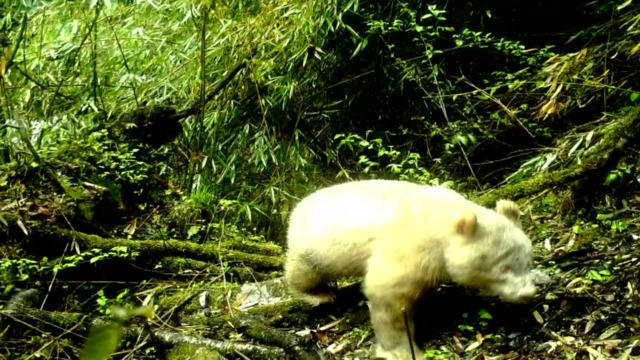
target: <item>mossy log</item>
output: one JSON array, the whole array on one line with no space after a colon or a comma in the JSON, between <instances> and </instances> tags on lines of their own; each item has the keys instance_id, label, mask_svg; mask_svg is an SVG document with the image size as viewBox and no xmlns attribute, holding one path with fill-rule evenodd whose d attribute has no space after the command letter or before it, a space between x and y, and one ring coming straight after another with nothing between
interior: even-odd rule
<instances>
[{"instance_id":1,"label":"mossy log","mask_svg":"<svg viewBox=\"0 0 640 360\"><path fill-rule=\"evenodd\" d=\"M278 256L264 255L250 253L227 248L224 244L219 245L211 243L203 244L177 240L133 240L117 238L106 238L52 226L45 226L35 229L29 238L38 247L45 243L49 246L57 244L61 250L67 243L74 241L82 248L90 249L92 248L107 249L124 246L131 250L137 251L144 256L154 256L159 257L176 256L213 261L221 261L236 264L241 264L257 271L265 271L278 270L282 268L282 257Z\"/></svg>"},{"instance_id":2,"label":"mossy log","mask_svg":"<svg viewBox=\"0 0 640 360\"><path fill-rule=\"evenodd\" d=\"M570 183L606 169L625 149L628 144L637 138L640 133L640 123L638 119L640 112L640 105L622 117L599 127L600 139L588 151L580 163L567 167L547 172L543 172L531 178L515 184L508 184L480 195L474 197L473 200L485 206L494 206L498 199L515 199L532 195L557 185Z\"/></svg>"},{"instance_id":3,"label":"mossy log","mask_svg":"<svg viewBox=\"0 0 640 360\"><path fill-rule=\"evenodd\" d=\"M0 231L0 240L19 240L24 239L24 246L28 251L38 254L50 254L59 255L67 245L73 243L78 245L80 249L110 249L116 247L125 247L131 250L139 252L142 256L148 256L160 259L166 257L174 256L206 261L216 264L225 262L232 266L236 264L242 265L257 271L267 272L282 269L283 261L281 248L273 243L260 243L253 241L232 239L213 243L200 244L191 242L171 239L163 240L134 240L119 238L107 238L58 227L45 222L24 221L17 215L10 213L0 213L1 223L6 223L7 231ZM245 251L237 250L239 247Z\"/></svg>"},{"instance_id":4,"label":"mossy log","mask_svg":"<svg viewBox=\"0 0 640 360\"><path fill-rule=\"evenodd\" d=\"M245 266L233 266L224 269L208 261L197 260L176 256L168 256L160 259L159 263L165 271L173 273L182 273L186 274L190 271L191 273L196 272L200 273L204 276L215 274L224 275L227 281L249 282L265 280L272 277L272 274L257 271Z\"/></svg>"}]
</instances>

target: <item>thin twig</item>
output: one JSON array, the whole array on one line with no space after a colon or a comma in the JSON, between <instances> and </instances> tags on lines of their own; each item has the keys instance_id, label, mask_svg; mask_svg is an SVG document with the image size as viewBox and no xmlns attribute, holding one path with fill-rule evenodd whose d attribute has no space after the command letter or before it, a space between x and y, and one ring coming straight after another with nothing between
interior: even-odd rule
<instances>
[{"instance_id":1,"label":"thin twig","mask_svg":"<svg viewBox=\"0 0 640 360\"><path fill-rule=\"evenodd\" d=\"M59 272L54 270L53 272L53 276L51 280L44 298L41 304L40 309L41 310L43 310L47 300L51 292L54 283L58 273ZM64 258L69 247L69 243L68 242L65 246L65 247L61 256L60 257L57 265L60 266Z\"/></svg>"},{"instance_id":2,"label":"thin twig","mask_svg":"<svg viewBox=\"0 0 640 360\"><path fill-rule=\"evenodd\" d=\"M438 96L438 104L440 107L446 122L449 127L451 127L448 115L443 99L443 95L438 82L437 76L435 71L432 71L435 86L437 90ZM457 144L464 158L472 176L476 182L476 184L480 187L480 183L474 171L464 148L458 140ZM430 57L427 57L428 62L431 69L433 70L433 65ZM426 90L421 86L420 87L426 94Z\"/></svg>"},{"instance_id":3,"label":"thin twig","mask_svg":"<svg viewBox=\"0 0 640 360\"><path fill-rule=\"evenodd\" d=\"M56 87L56 90L51 100L51 104L55 104L55 100L59 93L62 86L67 78L67 74L75 62L77 56L87 40L92 33L94 28L97 23L99 13L97 11L90 27L86 33L81 41L79 46L73 54L69 63L70 65L66 70L65 74L61 78Z\"/></svg>"},{"instance_id":4,"label":"thin twig","mask_svg":"<svg viewBox=\"0 0 640 360\"><path fill-rule=\"evenodd\" d=\"M515 115L514 112L505 105L498 99L489 94L487 91L478 87L467 79L463 75L465 83L472 87L483 94L485 96L498 105L502 108L510 119L515 122L531 137L535 137L522 123Z\"/></svg>"},{"instance_id":5,"label":"thin twig","mask_svg":"<svg viewBox=\"0 0 640 360\"><path fill-rule=\"evenodd\" d=\"M96 106L100 106L104 111L104 102L102 98L99 86L98 69L97 49L98 37L97 24L94 28L93 35L91 52L92 66L92 89L94 102ZM97 19L100 11L100 2L95 7L95 16Z\"/></svg>"},{"instance_id":6,"label":"thin twig","mask_svg":"<svg viewBox=\"0 0 640 360\"><path fill-rule=\"evenodd\" d=\"M79 322L69 329L65 330L64 332L59 335L54 337L48 342L41 346L41 347L26 358L24 359L26 360L30 359L35 356L39 356L38 357L42 355L42 350L43 350L52 344L57 340L60 340L61 338L69 333L71 333L79 326L83 324L83 322Z\"/></svg>"},{"instance_id":7,"label":"thin twig","mask_svg":"<svg viewBox=\"0 0 640 360\"><path fill-rule=\"evenodd\" d=\"M326 87L326 91L332 88L358 79L362 77L366 76L375 72L374 70L370 70L365 72L346 79L340 81L334 84L330 85Z\"/></svg>"},{"instance_id":8,"label":"thin twig","mask_svg":"<svg viewBox=\"0 0 640 360\"><path fill-rule=\"evenodd\" d=\"M111 25L112 32L114 36L115 41L123 61L123 64L128 74L132 73L125 55L121 44L116 31L115 31L111 17L107 16L108 20ZM135 102L138 107L140 106L135 84L135 81L131 80L131 86Z\"/></svg>"},{"instance_id":9,"label":"thin twig","mask_svg":"<svg viewBox=\"0 0 640 360\"><path fill-rule=\"evenodd\" d=\"M8 60L6 65L5 66L5 73L7 72L13 63L15 56L18 51L23 40L27 25L27 19L28 21L26 10L22 20L21 27L19 34L18 40L17 40L13 50L11 56Z\"/></svg>"},{"instance_id":10,"label":"thin twig","mask_svg":"<svg viewBox=\"0 0 640 360\"><path fill-rule=\"evenodd\" d=\"M24 119L20 115L16 109L13 113L14 118L19 124L18 133L20 138L27 148L33 157L35 162L40 166L59 189L66 193L66 188L62 184L53 170L43 162L37 151L34 147L27 133L27 125Z\"/></svg>"},{"instance_id":11,"label":"thin twig","mask_svg":"<svg viewBox=\"0 0 640 360\"><path fill-rule=\"evenodd\" d=\"M201 37L200 50L200 101L196 127L196 148L201 148L204 137L203 130L204 126L204 122L206 99L206 79L205 75L206 69L206 32L207 16L210 9L205 5L203 5L202 12Z\"/></svg>"},{"instance_id":12,"label":"thin twig","mask_svg":"<svg viewBox=\"0 0 640 360\"><path fill-rule=\"evenodd\" d=\"M13 68L17 71L28 80L30 81L39 87L43 90L46 90L51 87L51 86L39 81L34 78L21 68L17 65ZM75 101L75 99L74 98L64 94L60 93L59 92L59 96L66 99L67 100L71 100Z\"/></svg>"},{"instance_id":13,"label":"thin twig","mask_svg":"<svg viewBox=\"0 0 640 360\"><path fill-rule=\"evenodd\" d=\"M416 360L414 351L413 342L409 326L408 317L406 311L407 310L403 307L401 310L403 315L403 319L407 336L408 338L409 345L411 352L412 360Z\"/></svg>"}]
</instances>

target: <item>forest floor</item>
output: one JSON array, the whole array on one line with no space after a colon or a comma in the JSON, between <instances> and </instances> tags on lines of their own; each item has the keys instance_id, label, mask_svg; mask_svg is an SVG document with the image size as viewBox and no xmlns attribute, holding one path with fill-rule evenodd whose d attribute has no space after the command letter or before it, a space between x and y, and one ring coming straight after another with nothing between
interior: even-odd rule
<instances>
[{"instance_id":1,"label":"forest floor","mask_svg":"<svg viewBox=\"0 0 640 360\"><path fill-rule=\"evenodd\" d=\"M131 224L112 226L98 236L60 230L65 218L55 197L41 192L40 197L12 200L5 193L1 221L10 242L4 242L3 276L8 285L4 290L5 306L1 312L3 328L0 358L65 358L64 353L77 351L86 338L75 331L115 316L109 306L119 305L127 307L152 306L154 312L141 323L131 315L120 322L123 339L119 356L123 358L157 358L180 359L216 356L220 358L251 358L370 359L374 340L367 304L357 281L344 282L335 303L313 308L292 297L281 280L282 247L257 236L250 237L230 228L224 239L212 245L162 240L135 240L151 237L150 230L162 226L160 220L168 218L162 209L138 216L149 221L137 223L138 232L131 231ZM422 302L416 316L416 336L428 359L640 359L640 296L638 292L640 277L639 221L640 195L615 199L606 194L588 201L596 206L586 209L571 201L567 193L548 190L520 203L524 211L524 227L534 243L536 267L549 274L552 280L541 287L537 298L526 304L506 304L491 298L483 298L466 289L447 283ZM63 257L55 256L64 247Z\"/></svg>"}]
</instances>

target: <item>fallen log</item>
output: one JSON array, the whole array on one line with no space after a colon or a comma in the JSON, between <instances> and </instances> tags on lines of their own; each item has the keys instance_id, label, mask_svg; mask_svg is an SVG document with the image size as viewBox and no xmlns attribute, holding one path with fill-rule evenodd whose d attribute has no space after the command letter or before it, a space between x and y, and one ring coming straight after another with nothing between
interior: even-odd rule
<instances>
[{"instance_id":1,"label":"fallen log","mask_svg":"<svg viewBox=\"0 0 640 360\"><path fill-rule=\"evenodd\" d=\"M29 222L22 219L16 214L5 212L0 214L0 226L5 225L7 231L0 231L0 240L11 240L16 241L23 240L25 249L34 254L60 255L68 244L74 244L73 249L102 249L107 250L116 247L125 247L130 250L139 252L142 257L153 257L159 259L167 257L180 257L210 262L214 264L226 263L230 265L241 265L259 272L268 272L282 269L283 261L280 247L272 243L261 243L253 241L233 239L229 241L221 241L202 244L186 241L172 239L164 240L135 240L119 238L108 238L63 228L41 221Z\"/></svg>"},{"instance_id":2,"label":"fallen log","mask_svg":"<svg viewBox=\"0 0 640 360\"><path fill-rule=\"evenodd\" d=\"M625 150L626 146L640 135L640 123L637 119L640 115L640 106L630 111L622 117L604 125L598 131L601 137L588 151L582 161L576 164L547 172L542 172L535 176L515 184L508 184L473 197L474 201L486 206L494 206L498 199L516 199L537 194L544 190L558 185L569 184L574 181L582 179L590 175L607 168Z\"/></svg>"},{"instance_id":3,"label":"fallen log","mask_svg":"<svg viewBox=\"0 0 640 360\"><path fill-rule=\"evenodd\" d=\"M276 256L254 254L227 248L222 245L209 243L203 244L171 239L167 240L133 240L118 238L106 238L52 226L35 227L29 237L30 242L37 247L41 247L45 242L47 246L56 245L62 250L67 243L75 242L82 248L88 249L95 248L107 250L116 247L126 247L131 250L137 251L143 256L154 256L159 258L167 256L177 256L219 262L219 261L243 265L258 271L278 270L282 268L282 257Z\"/></svg>"}]
</instances>

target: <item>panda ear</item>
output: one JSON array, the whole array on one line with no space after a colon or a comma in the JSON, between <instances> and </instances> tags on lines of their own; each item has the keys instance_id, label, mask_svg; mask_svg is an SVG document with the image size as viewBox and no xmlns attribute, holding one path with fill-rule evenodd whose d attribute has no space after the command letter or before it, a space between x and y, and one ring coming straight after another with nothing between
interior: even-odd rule
<instances>
[{"instance_id":1,"label":"panda ear","mask_svg":"<svg viewBox=\"0 0 640 360\"><path fill-rule=\"evenodd\" d=\"M520 224L520 220L521 212L518 206L515 202L507 200L499 200L496 204L496 212L510 219L519 226Z\"/></svg>"},{"instance_id":2,"label":"panda ear","mask_svg":"<svg viewBox=\"0 0 640 360\"><path fill-rule=\"evenodd\" d=\"M477 217L473 212L469 212L462 215L456 220L455 225L455 229L458 234L463 235L467 237L471 237L475 234L477 226Z\"/></svg>"}]
</instances>

